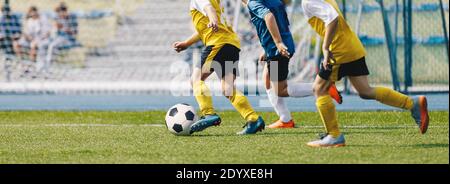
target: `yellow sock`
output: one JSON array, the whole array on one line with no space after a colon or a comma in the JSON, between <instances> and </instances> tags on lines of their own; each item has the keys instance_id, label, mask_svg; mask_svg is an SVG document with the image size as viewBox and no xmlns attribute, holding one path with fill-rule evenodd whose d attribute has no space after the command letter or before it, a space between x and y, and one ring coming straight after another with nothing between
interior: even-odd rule
<instances>
[{"instance_id":1,"label":"yellow sock","mask_svg":"<svg viewBox=\"0 0 450 184\"><path fill-rule=\"evenodd\" d=\"M259 116L254 110L248 100L240 91L236 90L233 93L233 97L232 95L229 99L233 106L241 115L246 121L250 122L254 122L258 120Z\"/></svg>"},{"instance_id":2,"label":"yellow sock","mask_svg":"<svg viewBox=\"0 0 450 184\"><path fill-rule=\"evenodd\" d=\"M376 97L375 97L377 101L381 102L381 103L395 107L411 110L413 107L413 100L409 97L394 90L388 88L382 87L376 87L375 90Z\"/></svg>"},{"instance_id":3,"label":"yellow sock","mask_svg":"<svg viewBox=\"0 0 450 184\"><path fill-rule=\"evenodd\" d=\"M321 117L323 123L324 123L327 133L333 136L333 137L337 137L341 134L338 127L337 116L334 103L332 101L331 97L328 95L324 96L322 96L317 98L316 105Z\"/></svg>"},{"instance_id":4,"label":"yellow sock","mask_svg":"<svg viewBox=\"0 0 450 184\"><path fill-rule=\"evenodd\" d=\"M208 115L215 114L215 112L213 106L212 97L209 89L206 85L204 81L200 81L195 83L194 82L193 89L194 95L199 105L200 109L202 115Z\"/></svg>"}]
</instances>

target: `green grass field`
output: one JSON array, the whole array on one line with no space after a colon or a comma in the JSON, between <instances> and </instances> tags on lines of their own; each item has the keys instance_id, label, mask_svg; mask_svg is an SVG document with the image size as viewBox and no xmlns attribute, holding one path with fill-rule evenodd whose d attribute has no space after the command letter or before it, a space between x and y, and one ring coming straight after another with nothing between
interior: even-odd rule
<instances>
[{"instance_id":1,"label":"green grass field","mask_svg":"<svg viewBox=\"0 0 450 184\"><path fill-rule=\"evenodd\" d=\"M165 112L65 112L43 111L26 111L22 112L0 112L0 163L159 163L436 163L449 164L449 115L447 111L430 113L431 123L427 135L420 135L407 112L339 112L342 130L346 135L348 146L340 148L310 148L305 145L306 142L316 138L318 133L323 131L318 114L313 112L294 113L295 120L300 121L299 128L284 130L267 130L260 134L249 136L238 136L234 133L240 130L243 122L236 112L220 112L223 119L222 126L214 127L192 136L178 137L169 133L163 124ZM275 117L273 113L261 113L267 121L273 121Z\"/></svg>"}]
</instances>

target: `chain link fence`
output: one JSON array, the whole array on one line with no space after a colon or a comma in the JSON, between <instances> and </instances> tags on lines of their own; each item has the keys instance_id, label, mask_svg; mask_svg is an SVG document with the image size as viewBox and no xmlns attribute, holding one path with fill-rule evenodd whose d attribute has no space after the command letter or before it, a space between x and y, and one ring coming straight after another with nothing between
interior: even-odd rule
<instances>
[{"instance_id":1,"label":"chain link fence","mask_svg":"<svg viewBox=\"0 0 450 184\"><path fill-rule=\"evenodd\" d=\"M68 15L75 17L76 26L72 26L73 31L67 31L72 24L59 20L60 14L56 11L62 2L54 0L14 0L9 2L9 11L12 16L6 16L3 10L0 36L1 40L0 63L0 92L37 92L41 91L54 92L58 90L63 93L68 91L97 92L145 91L147 93L166 94L168 90L161 84L178 78L188 85L188 73L180 76L172 66L182 67L183 71L188 70L192 61L198 59L200 46L183 54L176 54L171 48L171 43L184 39L192 33L188 0L65 0ZM413 41L412 86L409 91L448 91L448 61L438 0L414 0L412 10ZM367 49L367 62L371 72L370 81L376 85L392 86L392 79L388 48L386 43L384 25L379 3L375 0L345 0L345 9L347 20L360 37ZM298 48L292 60L290 79L304 82L313 81L321 55L320 50L320 40L304 19L299 0L292 0L288 8L291 27ZM238 84L257 85L262 73L255 72L262 68L256 61L261 50L258 39L250 21L247 9L241 5L240 0L222 0L229 18L241 38L242 46L240 69L245 74L238 79ZM404 52L402 7L396 9L396 0L384 0L392 34L397 36L397 72L400 84L404 82ZM34 43L25 35L34 32L41 35L41 45ZM31 6L36 6L39 16L46 21L35 21L30 10ZM56 42L59 36L71 34L68 44ZM448 35L448 5L448 1L443 1ZM336 0L342 5L344 0Z\"/></svg>"},{"instance_id":2,"label":"chain link fence","mask_svg":"<svg viewBox=\"0 0 450 184\"><path fill-rule=\"evenodd\" d=\"M444 35L439 2L438 0L412 0L412 33L413 37L412 64L412 79L413 84L409 91L448 91L449 77L448 53L446 50ZM385 31L380 6L375 0L366 0L362 1L358 0L351 1L347 0L347 19L355 30L359 30L359 34L367 49L367 60L371 73L370 81L374 83L392 86L392 77L390 69L388 49L385 39ZM404 49L404 18L402 5L403 1L394 0L383 1L387 15L394 41L397 45L397 72L402 89L404 89L405 76ZM444 1L444 7L447 29L447 36L449 21L448 1ZM358 8L361 2L363 7L361 17L358 16Z\"/></svg>"}]
</instances>

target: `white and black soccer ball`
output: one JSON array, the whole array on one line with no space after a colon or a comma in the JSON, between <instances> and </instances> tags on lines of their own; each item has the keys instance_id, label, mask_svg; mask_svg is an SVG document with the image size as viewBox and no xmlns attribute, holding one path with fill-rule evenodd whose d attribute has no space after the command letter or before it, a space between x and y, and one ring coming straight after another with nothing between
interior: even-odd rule
<instances>
[{"instance_id":1,"label":"white and black soccer ball","mask_svg":"<svg viewBox=\"0 0 450 184\"><path fill-rule=\"evenodd\" d=\"M191 127L192 124L197 121L197 118L194 107L191 106L187 104L177 104L170 108L167 113L165 118L166 124L167 127L170 132L176 135L190 135Z\"/></svg>"}]
</instances>

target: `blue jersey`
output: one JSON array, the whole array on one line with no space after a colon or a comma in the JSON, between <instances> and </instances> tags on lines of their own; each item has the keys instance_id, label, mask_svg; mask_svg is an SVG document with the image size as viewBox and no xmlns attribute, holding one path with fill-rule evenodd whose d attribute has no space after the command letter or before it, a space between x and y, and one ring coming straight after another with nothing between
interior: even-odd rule
<instances>
[{"instance_id":1,"label":"blue jersey","mask_svg":"<svg viewBox=\"0 0 450 184\"><path fill-rule=\"evenodd\" d=\"M251 22L255 25L260 42L266 53L267 59L272 59L273 57L281 55L278 51L275 42L274 42L265 22L264 17L270 12L273 14L276 20L278 27L280 33L284 44L288 47L288 51L292 56L295 51L295 47L292 35L289 28L289 22L286 11L286 8L284 4L281 0L249 0L248 5L249 12L251 16Z\"/></svg>"}]
</instances>

